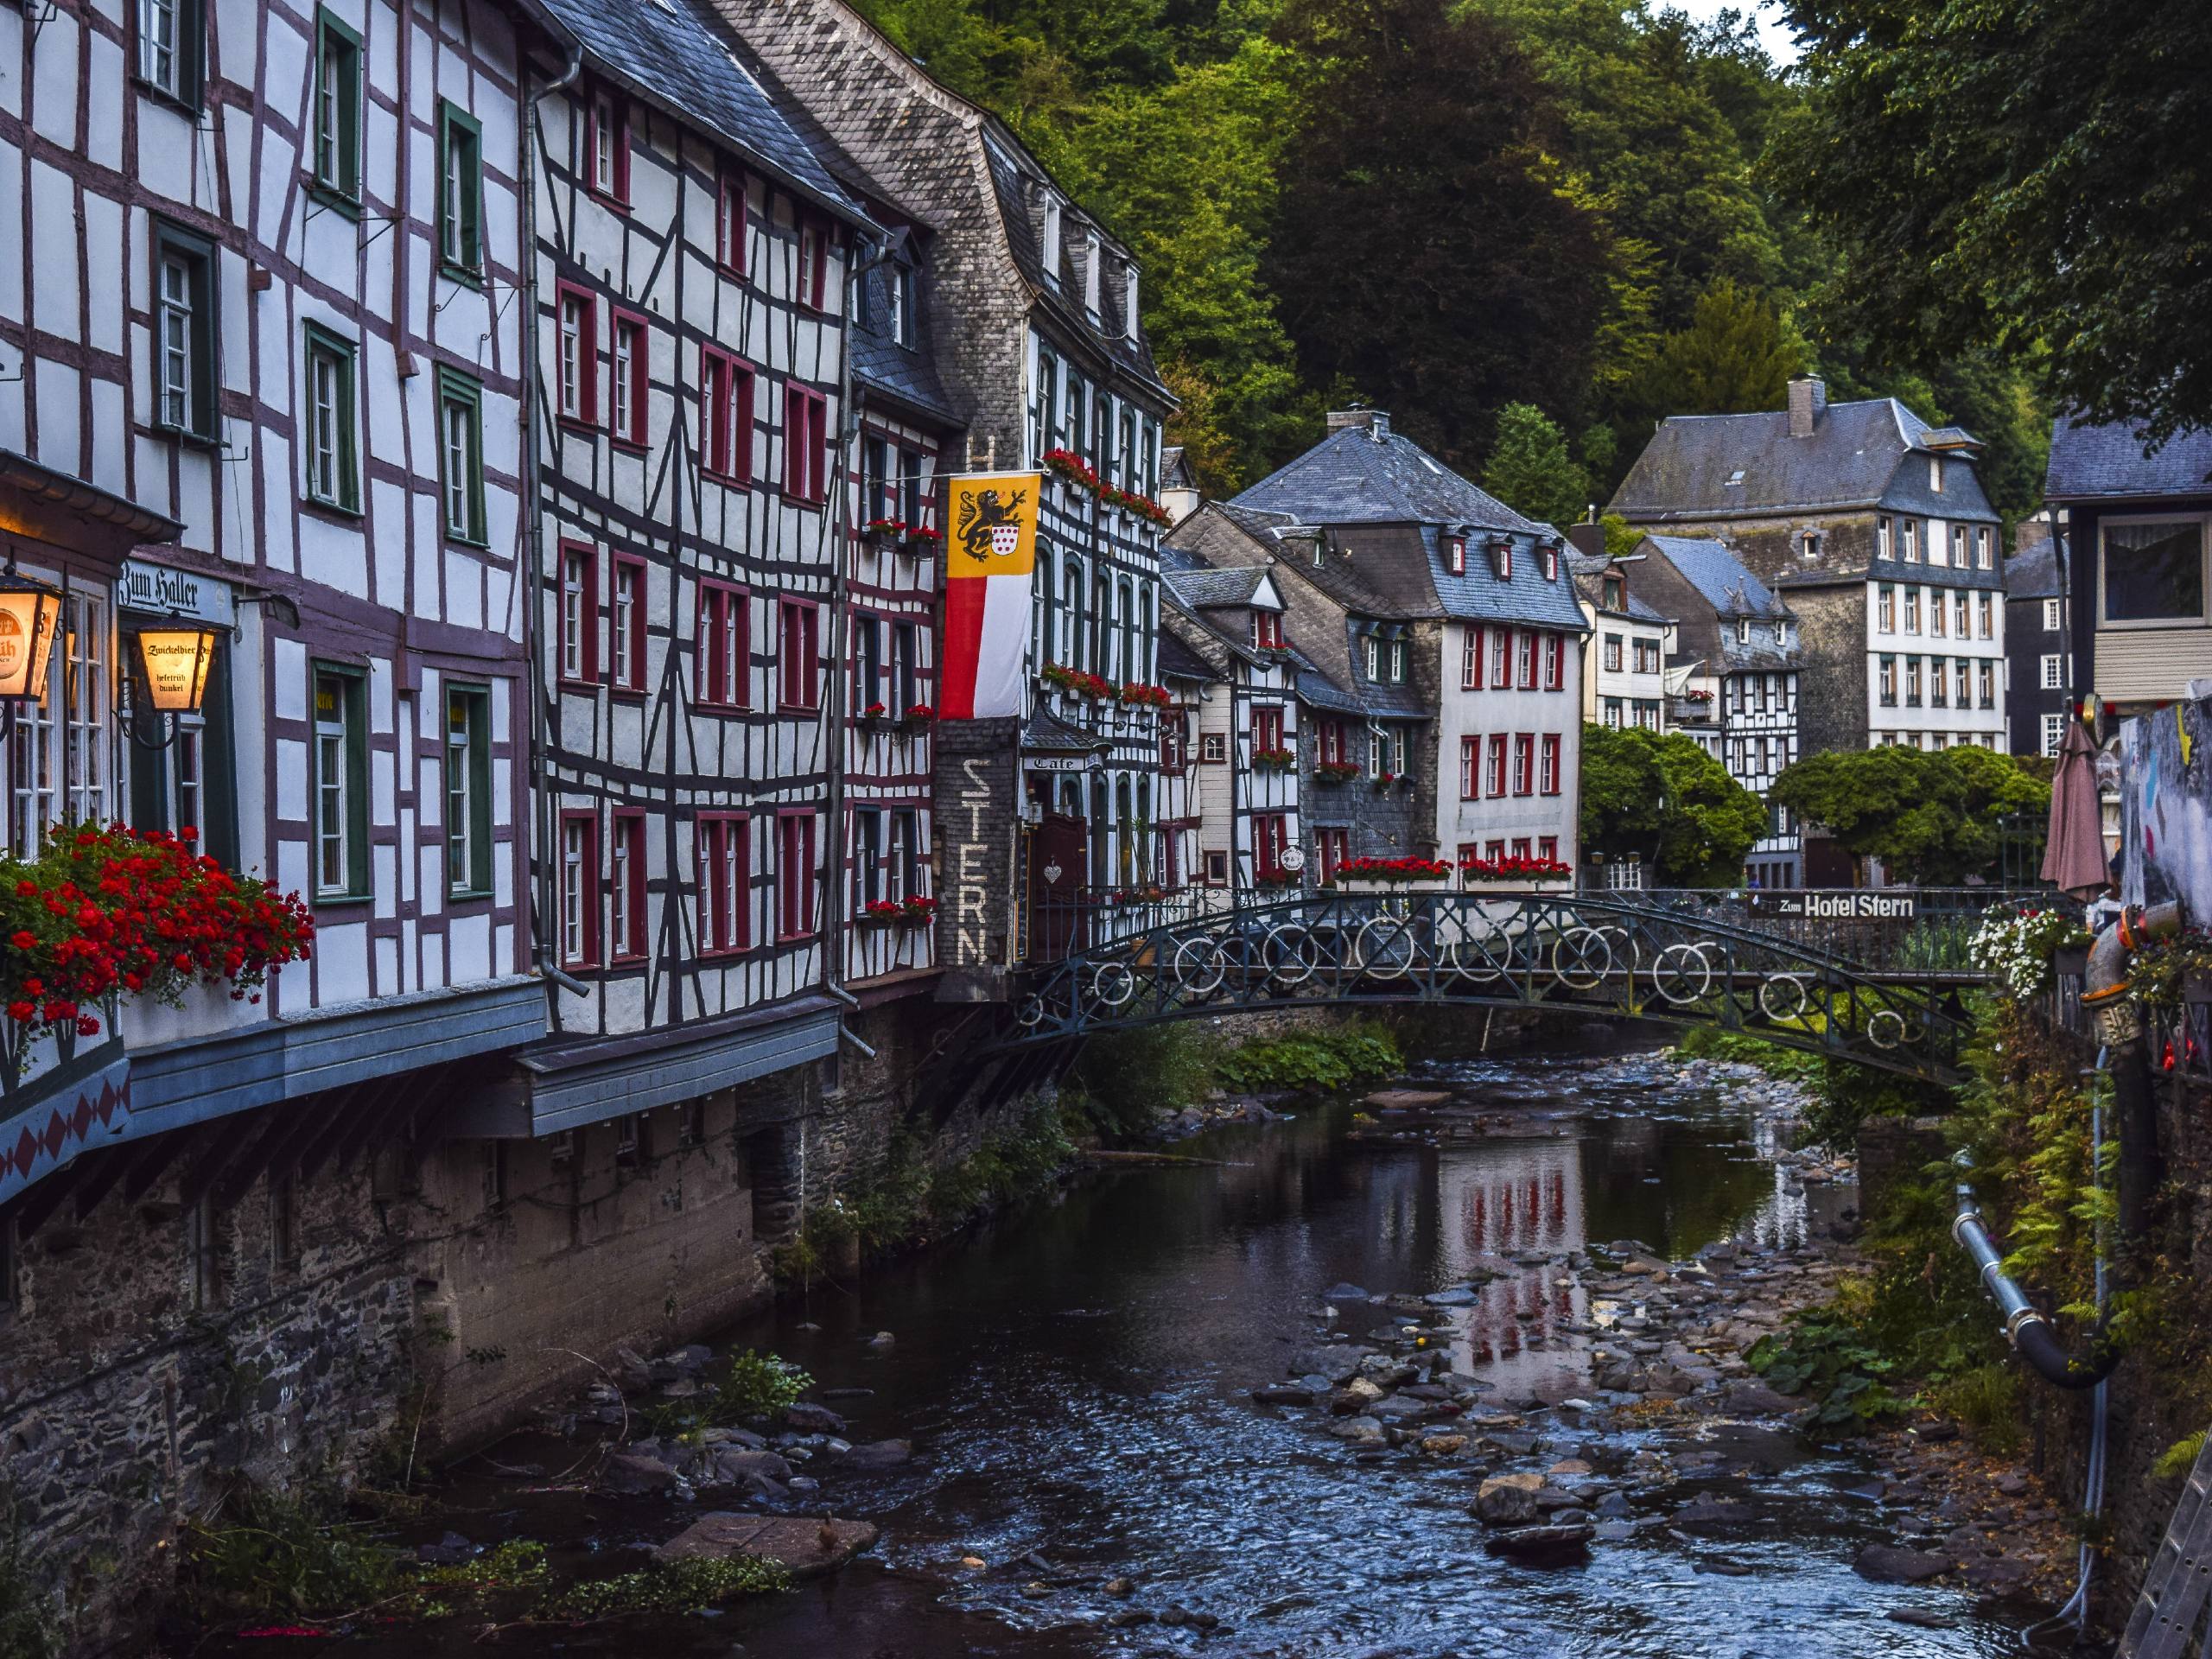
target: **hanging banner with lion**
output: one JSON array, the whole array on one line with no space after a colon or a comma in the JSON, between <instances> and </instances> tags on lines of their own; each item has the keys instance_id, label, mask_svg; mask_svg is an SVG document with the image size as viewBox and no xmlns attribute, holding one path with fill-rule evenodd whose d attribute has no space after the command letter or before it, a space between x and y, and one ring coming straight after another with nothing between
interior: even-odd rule
<instances>
[{"instance_id":1,"label":"hanging banner with lion","mask_svg":"<svg viewBox=\"0 0 2212 1659\"><path fill-rule=\"evenodd\" d=\"M1023 714L1022 664L1029 632L1040 476L1034 473L954 475L950 479L945 557L945 616L939 715L949 719L1003 717Z\"/></svg>"}]
</instances>

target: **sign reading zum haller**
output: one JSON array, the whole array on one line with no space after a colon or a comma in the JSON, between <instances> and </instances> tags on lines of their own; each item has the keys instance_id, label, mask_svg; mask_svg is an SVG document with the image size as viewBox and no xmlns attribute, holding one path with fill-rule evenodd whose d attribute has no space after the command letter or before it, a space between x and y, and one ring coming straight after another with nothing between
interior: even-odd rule
<instances>
[{"instance_id":1,"label":"sign reading zum haller","mask_svg":"<svg viewBox=\"0 0 2212 1659\"><path fill-rule=\"evenodd\" d=\"M1808 891L1762 893L1754 899L1754 907L1787 918L1911 920L1916 915L1916 900L1911 893L1885 891Z\"/></svg>"}]
</instances>

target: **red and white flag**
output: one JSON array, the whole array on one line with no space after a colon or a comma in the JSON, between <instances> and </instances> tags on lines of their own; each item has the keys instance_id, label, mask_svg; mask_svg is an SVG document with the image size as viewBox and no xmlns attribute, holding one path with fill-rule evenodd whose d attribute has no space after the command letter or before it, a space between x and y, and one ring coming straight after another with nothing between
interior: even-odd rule
<instances>
[{"instance_id":1,"label":"red and white flag","mask_svg":"<svg viewBox=\"0 0 2212 1659\"><path fill-rule=\"evenodd\" d=\"M1022 666L1028 638L1041 476L1034 473L954 475L948 480L950 532L945 540L945 612L941 670L940 719L977 719L1024 715Z\"/></svg>"}]
</instances>

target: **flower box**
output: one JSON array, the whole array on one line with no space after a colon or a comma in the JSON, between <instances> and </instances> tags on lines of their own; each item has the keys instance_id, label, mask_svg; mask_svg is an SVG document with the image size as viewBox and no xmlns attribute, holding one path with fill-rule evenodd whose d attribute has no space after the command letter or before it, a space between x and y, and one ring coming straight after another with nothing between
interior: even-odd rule
<instances>
[{"instance_id":1,"label":"flower box","mask_svg":"<svg viewBox=\"0 0 2212 1659\"><path fill-rule=\"evenodd\" d=\"M116 1005L124 997L145 997L178 1009L198 988L226 988L230 1000L260 1003L260 988L270 973L310 952L315 925L303 900L249 876L236 876L193 849L194 831L182 836L89 823L56 827L36 861L0 858L0 1087L13 1089L35 1049L46 1036L58 1037L65 1057L76 1039L98 1036L115 1023Z\"/></svg>"},{"instance_id":2,"label":"flower box","mask_svg":"<svg viewBox=\"0 0 2212 1659\"><path fill-rule=\"evenodd\" d=\"M895 550L900 554L910 557L933 556L943 545L943 534L939 530L929 526L910 525Z\"/></svg>"},{"instance_id":3,"label":"flower box","mask_svg":"<svg viewBox=\"0 0 2212 1659\"><path fill-rule=\"evenodd\" d=\"M1445 861L1409 856L1395 858L1353 857L1337 865L1334 875L1339 880L1391 883L1449 880L1453 868Z\"/></svg>"},{"instance_id":4,"label":"flower box","mask_svg":"<svg viewBox=\"0 0 2212 1659\"><path fill-rule=\"evenodd\" d=\"M1252 755L1252 764L1259 770L1278 772L1288 772L1296 766L1295 753L1287 748L1255 750Z\"/></svg>"},{"instance_id":5,"label":"flower box","mask_svg":"<svg viewBox=\"0 0 2212 1659\"><path fill-rule=\"evenodd\" d=\"M1116 694L1119 702L1126 706L1166 709L1173 706L1173 696L1162 686L1139 682L1130 682L1121 686Z\"/></svg>"},{"instance_id":6,"label":"flower box","mask_svg":"<svg viewBox=\"0 0 2212 1659\"><path fill-rule=\"evenodd\" d=\"M914 726L930 723L937 717L934 709L927 703L917 703L906 709L900 716L900 724Z\"/></svg>"},{"instance_id":7,"label":"flower box","mask_svg":"<svg viewBox=\"0 0 2212 1659\"><path fill-rule=\"evenodd\" d=\"M862 537L872 546L879 550L902 546L910 532L910 528L904 521L894 518L878 518L868 522L862 528Z\"/></svg>"},{"instance_id":8,"label":"flower box","mask_svg":"<svg viewBox=\"0 0 2212 1659\"><path fill-rule=\"evenodd\" d=\"M861 906L857 918L863 925L898 925L904 918L904 911L899 901L880 899L869 902Z\"/></svg>"},{"instance_id":9,"label":"flower box","mask_svg":"<svg viewBox=\"0 0 2212 1659\"><path fill-rule=\"evenodd\" d=\"M1397 774L1385 772L1376 775L1373 780L1373 788L1379 793L1387 791L1398 779Z\"/></svg>"},{"instance_id":10,"label":"flower box","mask_svg":"<svg viewBox=\"0 0 2212 1659\"><path fill-rule=\"evenodd\" d=\"M1510 856L1495 860L1467 859L1457 867L1465 883L1521 883L1558 880L1571 878L1574 873L1573 866L1563 861L1536 856L1523 857Z\"/></svg>"},{"instance_id":11,"label":"flower box","mask_svg":"<svg viewBox=\"0 0 2212 1659\"><path fill-rule=\"evenodd\" d=\"M912 926L924 925L935 919L938 901L933 897L923 895L911 895L899 903L899 920L902 925Z\"/></svg>"},{"instance_id":12,"label":"flower box","mask_svg":"<svg viewBox=\"0 0 2212 1659\"><path fill-rule=\"evenodd\" d=\"M1363 769L1354 763L1338 761L1322 761L1314 766L1313 773L1316 783L1329 786L1342 786L1361 776Z\"/></svg>"},{"instance_id":13,"label":"flower box","mask_svg":"<svg viewBox=\"0 0 2212 1659\"><path fill-rule=\"evenodd\" d=\"M1116 695L1116 689L1108 682L1097 675L1054 664L1048 664L1041 670L1039 677L1045 683L1056 689L1095 702L1110 701Z\"/></svg>"}]
</instances>

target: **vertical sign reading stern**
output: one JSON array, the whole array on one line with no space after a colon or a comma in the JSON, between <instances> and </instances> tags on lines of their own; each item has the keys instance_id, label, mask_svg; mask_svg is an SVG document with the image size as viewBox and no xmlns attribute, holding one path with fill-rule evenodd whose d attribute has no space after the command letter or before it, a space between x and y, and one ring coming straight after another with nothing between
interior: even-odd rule
<instances>
[{"instance_id":1,"label":"vertical sign reading stern","mask_svg":"<svg viewBox=\"0 0 2212 1659\"><path fill-rule=\"evenodd\" d=\"M1016 763L1020 722L1008 718L941 722L938 728L934 811L938 858L938 960L944 967L937 997L941 1001L996 1001L1005 1000L1014 906Z\"/></svg>"}]
</instances>

